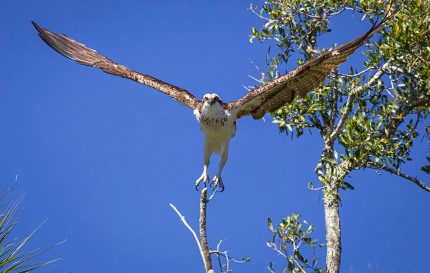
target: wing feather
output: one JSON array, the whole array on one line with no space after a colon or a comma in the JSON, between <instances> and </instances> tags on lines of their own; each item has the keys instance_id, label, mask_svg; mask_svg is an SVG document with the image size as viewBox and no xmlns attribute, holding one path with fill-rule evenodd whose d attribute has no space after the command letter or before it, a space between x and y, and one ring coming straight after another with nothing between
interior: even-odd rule
<instances>
[{"instance_id":1,"label":"wing feather","mask_svg":"<svg viewBox=\"0 0 430 273\"><path fill-rule=\"evenodd\" d=\"M93 67L98 68L107 73L129 79L148 86L160 91L168 95L184 105L194 109L201 107L201 101L186 90L167 83L153 77L130 69L107 58L96 52L95 50L88 48L84 45L70 38L63 34L59 35L46 29L42 28L34 22L32 23L45 43L62 55L79 63L80 64Z\"/></svg>"},{"instance_id":2,"label":"wing feather","mask_svg":"<svg viewBox=\"0 0 430 273\"><path fill-rule=\"evenodd\" d=\"M384 18L379 24L375 23L369 31L346 43L335 49L325 53L307 63L300 66L294 70L267 83L251 91L242 98L236 101L231 102L225 105L227 110L237 109L237 118L251 114L254 119L259 119L267 112L272 112L278 109L287 103L291 103L296 96L304 97L309 92L317 87L331 72L334 69L347 60L348 56L352 54L367 40L380 30L382 29L385 23L397 10Z\"/></svg>"}]
</instances>

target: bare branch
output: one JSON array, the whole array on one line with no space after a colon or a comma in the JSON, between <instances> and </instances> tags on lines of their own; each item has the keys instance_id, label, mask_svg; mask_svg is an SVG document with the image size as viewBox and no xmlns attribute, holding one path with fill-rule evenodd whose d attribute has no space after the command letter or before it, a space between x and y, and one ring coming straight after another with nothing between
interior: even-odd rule
<instances>
[{"instance_id":1,"label":"bare branch","mask_svg":"<svg viewBox=\"0 0 430 273\"><path fill-rule=\"evenodd\" d=\"M345 108L339 121L335 129L331 134L330 137L330 141L334 141L336 139L340 132L349 114L352 110L353 108L353 104L355 96L355 92L351 92L348 97L347 101L345 105Z\"/></svg>"},{"instance_id":2,"label":"bare branch","mask_svg":"<svg viewBox=\"0 0 430 273\"><path fill-rule=\"evenodd\" d=\"M276 245L277 244L271 243L269 241L268 246L280 255L284 257L285 259L289 259L289 257L279 249ZM300 272L305 273L307 273L306 272L297 260L294 258L293 260L296 265L300 271ZM300 246L295 246L295 244L293 241L293 247L295 250Z\"/></svg>"},{"instance_id":3,"label":"bare branch","mask_svg":"<svg viewBox=\"0 0 430 273\"><path fill-rule=\"evenodd\" d=\"M404 69L401 68L393 65L388 65L386 68L391 75L392 72L396 72L402 74L406 74L418 80L419 78L419 76L408 72L405 72Z\"/></svg>"},{"instance_id":4,"label":"bare branch","mask_svg":"<svg viewBox=\"0 0 430 273\"><path fill-rule=\"evenodd\" d=\"M347 74L339 73L340 76L348 78L354 78L359 76L375 68L371 67L368 67L370 68L367 68L355 74Z\"/></svg>"},{"instance_id":5,"label":"bare branch","mask_svg":"<svg viewBox=\"0 0 430 273\"><path fill-rule=\"evenodd\" d=\"M336 12L333 12L327 15L330 17L335 16L341 13L347 9L345 4L343 7Z\"/></svg>"},{"instance_id":6,"label":"bare branch","mask_svg":"<svg viewBox=\"0 0 430 273\"><path fill-rule=\"evenodd\" d=\"M333 91L335 92L332 92L332 99L333 109L337 109L336 110L332 112L330 120L329 129L332 132L334 129L335 124L338 117L339 111L337 111L338 107L338 104L339 100L338 95L339 95L337 91ZM337 70L335 71L334 72L334 89L339 89L338 84L339 75Z\"/></svg>"},{"instance_id":7,"label":"bare branch","mask_svg":"<svg viewBox=\"0 0 430 273\"><path fill-rule=\"evenodd\" d=\"M278 255L282 256L287 259L288 259L288 256L278 249L276 244L268 242L268 244L267 245L276 252L278 253Z\"/></svg>"},{"instance_id":8,"label":"bare branch","mask_svg":"<svg viewBox=\"0 0 430 273\"><path fill-rule=\"evenodd\" d=\"M243 85L242 86L243 88L249 92L253 90L253 88Z\"/></svg>"},{"instance_id":9,"label":"bare branch","mask_svg":"<svg viewBox=\"0 0 430 273\"><path fill-rule=\"evenodd\" d=\"M230 268L230 261L237 263L245 263L249 261L244 259L240 260L237 260L228 256L228 251L221 251L220 249L221 245L224 241L223 240L219 240L216 250L212 250L211 249L210 254L215 254L217 257L221 272L232 272L232 270ZM223 265L221 261L221 257L224 257L226 261L227 262ZM225 267L225 271L223 271L223 267Z\"/></svg>"},{"instance_id":10,"label":"bare branch","mask_svg":"<svg viewBox=\"0 0 430 273\"><path fill-rule=\"evenodd\" d=\"M211 262L210 255L210 251L207 243L206 222L206 206L208 202L207 195L207 187L202 190L200 201L200 218L199 223L200 223L199 227L200 231L200 241L196 233L187 222L184 217L174 205L170 203L170 205L175 212L177 213L180 218L182 223L187 227L192 234L198 246L207 273L214 273Z\"/></svg>"},{"instance_id":11,"label":"bare branch","mask_svg":"<svg viewBox=\"0 0 430 273\"><path fill-rule=\"evenodd\" d=\"M396 175L411 181L424 190L430 192L430 187L429 187L423 182L415 178L403 173L398 170L391 168L388 167L383 165L377 164L373 162L368 162L366 166L375 169L380 169Z\"/></svg>"},{"instance_id":12,"label":"bare branch","mask_svg":"<svg viewBox=\"0 0 430 273\"><path fill-rule=\"evenodd\" d=\"M206 271L206 272L210 272L213 271L210 256L210 252L207 241L206 224L206 206L208 201L207 198L207 188L204 188L201 193L200 204L200 221L199 219L200 227L200 232L201 246L202 254Z\"/></svg>"},{"instance_id":13,"label":"bare branch","mask_svg":"<svg viewBox=\"0 0 430 273\"><path fill-rule=\"evenodd\" d=\"M205 265L205 258L203 253L202 248L196 233L195 232L190 226L185 219L185 218L178 210L174 205L170 203L169 205L171 206L173 210L177 213L180 218L181 222L187 227L194 237L197 244L202 257L203 262Z\"/></svg>"},{"instance_id":14,"label":"bare branch","mask_svg":"<svg viewBox=\"0 0 430 273\"><path fill-rule=\"evenodd\" d=\"M264 21L269 21L272 19L263 16L259 14L256 10L257 6L256 5L254 9L252 6L248 9L258 17L261 19L266 20Z\"/></svg>"}]
</instances>

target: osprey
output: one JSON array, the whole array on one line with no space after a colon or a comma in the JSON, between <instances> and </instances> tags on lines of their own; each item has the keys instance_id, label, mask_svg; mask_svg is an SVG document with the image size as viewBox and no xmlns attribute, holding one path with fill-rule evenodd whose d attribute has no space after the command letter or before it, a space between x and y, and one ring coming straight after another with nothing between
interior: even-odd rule
<instances>
[{"instance_id":1,"label":"osprey","mask_svg":"<svg viewBox=\"0 0 430 273\"><path fill-rule=\"evenodd\" d=\"M317 87L334 69L347 60L348 56L355 52L363 43L381 29L390 16L386 16L380 23L376 23L365 33L333 50L327 52L286 74L270 81L263 85L255 88L240 99L229 103L224 103L218 95L213 93L205 94L202 100L198 99L188 91L155 78L149 75L132 70L101 55L94 50L64 35L60 35L43 28L32 22L40 37L51 47L62 55L75 61L80 64L98 68L107 73L126 78L151 87L168 95L177 101L193 110L205 138L204 140L203 173L196 181L196 190L201 182L206 183L210 180L208 174L209 161L212 153L220 154L221 158L217 172L211 182L214 187L219 187L221 191L225 189L221 174L228 157L229 144L236 131L236 121L243 116L251 115L255 119L260 119L267 112L273 112L287 103L291 103L296 96L303 98L307 93Z\"/></svg>"}]
</instances>

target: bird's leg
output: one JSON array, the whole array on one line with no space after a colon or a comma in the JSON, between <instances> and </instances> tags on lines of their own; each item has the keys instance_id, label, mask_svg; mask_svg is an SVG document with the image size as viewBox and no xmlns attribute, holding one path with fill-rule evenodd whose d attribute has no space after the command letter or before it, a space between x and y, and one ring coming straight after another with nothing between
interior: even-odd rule
<instances>
[{"instance_id":1,"label":"bird's leg","mask_svg":"<svg viewBox=\"0 0 430 273\"><path fill-rule=\"evenodd\" d=\"M196 180L196 190L198 190L198 188L199 184L203 181L206 187L206 184L209 180L209 175L208 177L207 170L210 162L210 158L211 152L207 148L207 144L205 140L204 155L204 166L202 175Z\"/></svg>"},{"instance_id":2,"label":"bird's leg","mask_svg":"<svg viewBox=\"0 0 430 273\"><path fill-rule=\"evenodd\" d=\"M216 175L211 182L211 185L213 185L213 187L219 186L221 190L221 192L224 191L224 185L221 177L221 173L225 164L226 164L228 156L228 149L229 151L228 143L224 148L221 155L221 159L219 164L217 173Z\"/></svg>"},{"instance_id":3,"label":"bird's leg","mask_svg":"<svg viewBox=\"0 0 430 273\"><path fill-rule=\"evenodd\" d=\"M207 164L205 162L203 172L201 176L196 180L196 190L198 190L198 187L201 182L205 182L204 183L206 187L206 182L210 181L209 180L209 177L207 173L208 165L209 161Z\"/></svg>"}]
</instances>

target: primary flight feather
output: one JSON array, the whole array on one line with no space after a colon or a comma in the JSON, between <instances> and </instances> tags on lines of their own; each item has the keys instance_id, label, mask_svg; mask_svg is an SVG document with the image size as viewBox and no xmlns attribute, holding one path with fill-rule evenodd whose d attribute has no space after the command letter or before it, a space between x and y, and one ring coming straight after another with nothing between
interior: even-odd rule
<instances>
[{"instance_id":1,"label":"primary flight feather","mask_svg":"<svg viewBox=\"0 0 430 273\"><path fill-rule=\"evenodd\" d=\"M391 15L387 16L379 23L374 25L365 33L333 50L327 52L307 63L300 66L294 70L267 83L249 92L241 99L228 103L223 103L219 96L213 93L205 94L202 100L198 99L188 91L155 78L149 75L132 70L105 57L93 50L63 34L60 35L43 28L34 22L32 22L39 35L49 46L62 55L81 64L101 69L107 73L126 78L151 87L168 95L180 103L192 108L205 138L204 145L204 167L202 175L196 181L196 189L201 182L207 183L209 179L207 170L212 153L220 154L221 158L218 170L211 183L214 187L219 186L222 192L224 185L221 174L228 157L229 144L236 131L236 120L244 116L250 115L255 119L260 119L267 112L273 112L287 103L291 103L296 96L303 97L325 80L331 71L347 60L348 56L352 54L367 40L380 30Z\"/></svg>"}]
</instances>

